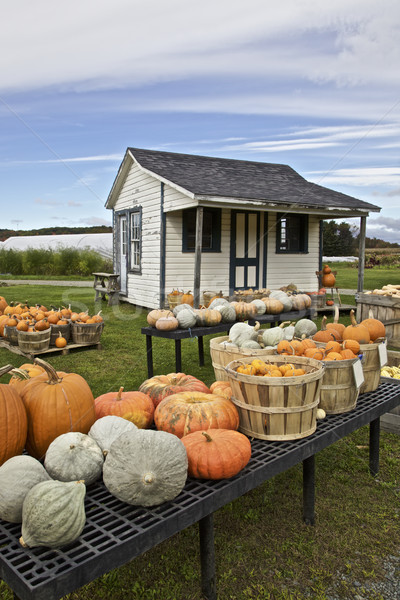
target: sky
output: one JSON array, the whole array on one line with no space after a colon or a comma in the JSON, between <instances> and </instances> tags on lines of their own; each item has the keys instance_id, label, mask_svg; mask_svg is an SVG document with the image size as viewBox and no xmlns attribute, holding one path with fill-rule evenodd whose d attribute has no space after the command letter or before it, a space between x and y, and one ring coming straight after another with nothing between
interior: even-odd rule
<instances>
[{"instance_id":1,"label":"sky","mask_svg":"<svg viewBox=\"0 0 400 600\"><path fill-rule=\"evenodd\" d=\"M271 0L204 0L200 3L183 0L70 0L62 4L49 0L3 2L0 47L0 169L1 227L27 230L40 227L110 225L113 216L104 206L126 149L134 147L291 165L306 179L382 207L367 218L367 236L400 243L400 3L396 0L282 0L278 3Z\"/></svg>"}]
</instances>

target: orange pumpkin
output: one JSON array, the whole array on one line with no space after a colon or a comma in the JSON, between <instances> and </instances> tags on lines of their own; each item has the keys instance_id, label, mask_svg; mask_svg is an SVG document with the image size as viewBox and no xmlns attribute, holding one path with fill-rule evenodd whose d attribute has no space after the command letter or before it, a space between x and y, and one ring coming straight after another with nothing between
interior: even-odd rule
<instances>
[{"instance_id":1,"label":"orange pumpkin","mask_svg":"<svg viewBox=\"0 0 400 600\"><path fill-rule=\"evenodd\" d=\"M182 297L181 303L186 304L187 304L193 307L194 301L194 297L190 290L189 292L184 293Z\"/></svg>"},{"instance_id":2,"label":"orange pumpkin","mask_svg":"<svg viewBox=\"0 0 400 600\"><path fill-rule=\"evenodd\" d=\"M155 376L144 381L139 387L139 391L149 395L153 402L155 407L166 397L179 392L194 391L206 393L210 393L209 389L203 382L191 375L187 375L183 373L171 373L166 375L161 375Z\"/></svg>"},{"instance_id":3,"label":"orange pumpkin","mask_svg":"<svg viewBox=\"0 0 400 600\"><path fill-rule=\"evenodd\" d=\"M344 329L343 336L343 340L353 339L359 342L359 344L368 344L370 341L370 334L368 329L363 325L357 323L354 310L350 311L351 324Z\"/></svg>"},{"instance_id":4,"label":"orange pumpkin","mask_svg":"<svg viewBox=\"0 0 400 600\"><path fill-rule=\"evenodd\" d=\"M26 448L29 454L39 459L44 456L50 443L61 434L71 431L78 431L82 433L88 433L96 418L94 400L91 390L84 378L77 374L73 373L56 372L51 365L37 358L33 361L44 368L45 373L32 378L28 381L21 393L28 417L28 430Z\"/></svg>"},{"instance_id":5,"label":"orange pumpkin","mask_svg":"<svg viewBox=\"0 0 400 600\"><path fill-rule=\"evenodd\" d=\"M105 416L112 415L119 416L134 423L138 428L143 429L149 428L153 421L154 405L152 400L149 395L143 393L138 391L131 391L123 392L124 388L120 387L118 392L111 392L103 394L95 399L95 410L97 419Z\"/></svg>"},{"instance_id":6,"label":"orange pumpkin","mask_svg":"<svg viewBox=\"0 0 400 600\"><path fill-rule=\"evenodd\" d=\"M312 339L315 341L326 343L330 341L337 341L341 339L339 332L335 329L331 328L327 329L326 326L326 322L327 318L324 316L321 323L321 329L315 333Z\"/></svg>"},{"instance_id":7,"label":"orange pumpkin","mask_svg":"<svg viewBox=\"0 0 400 600\"><path fill-rule=\"evenodd\" d=\"M341 350L341 346L339 342L331 340L332 341L327 342L326 346L325 347L325 353L327 354L330 352L334 352L339 353Z\"/></svg>"},{"instance_id":8,"label":"orange pumpkin","mask_svg":"<svg viewBox=\"0 0 400 600\"><path fill-rule=\"evenodd\" d=\"M6 384L0 384L0 465L10 458L17 455L21 454L24 448L27 434L27 418L26 411L19 393L15 388ZM12 365L8 365L0 369L0 376L8 372L12 369Z\"/></svg>"},{"instance_id":9,"label":"orange pumpkin","mask_svg":"<svg viewBox=\"0 0 400 600\"><path fill-rule=\"evenodd\" d=\"M317 347L315 348L307 348L304 353L304 356L308 358L313 358L317 360L322 360L324 356L324 353L322 349Z\"/></svg>"},{"instance_id":10,"label":"orange pumpkin","mask_svg":"<svg viewBox=\"0 0 400 600\"><path fill-rule=\"evenodd\" d=\"M55 340L55 346L60 349L66 347L67 343L67 341L65 337L64 338L61 332L59 332L59 334Z\"/></svg>"},{"instance_id":11,"label":"orange pumpkin","mask_svg":"<svg viewBox=\"0 0 400 600\"><path fill-rule=\"evenodd\" d=\"M342 344L343 348L343 349L350 350L357 356L360 352L360 346L359 341L351 339L347 339L349 340L344 340Z\"/></svg>"},{"instance_id":12,"label":"orange pumpkin","mask_svg":"<svg viewBox=\"0 0 400 600\"><path fill-rule=\"evenodd\" d=\"M331 271L330 273L324 274L323 273L322 280L322 286L326 288L332 288L335 286L336 280L335 276Z\"/></svg>"},{"instance_id":13,"label":"orange pumpkin","mask_svg":"<svg viewBox=\"0 0 400 600\"><path fill-rule=\"evenodd\" d=\"M154 419L157 429L169 432L180 438L195 431L203 430L207 430L211 428L222 429L237 429L239 425L239 416L236 407L231 401L224 397L195 391L174 394L162 400L155 410Z\"/></svg>"},{"instance_id":14,"label":"orange pumpkin","mask_svg":"<svg viewBox=\"0 0 400 600\"><path fill-rule=\"evenodd\" d=\"M342 360L343 358L339 352L333 352L333 351L326 354L324 360L331 361L333 360L334 361Z\"/></svg>"},{"instance_id":15,"label":"orange pumpkin","mask_svg":"<svg viewBox=\"0 0 400 600\"><path fill-rule=\"evenodd\" d=\"M373 317L372 310L369 310L369 317L363 320L360 324L368 329L370 336L370 341L374 341L380 338L385 338L386 334L386 329L384 324L380 320Z\"/></svg>"},{"instance_id":16,"label":"orange pumpkin","mask_svg":"<svg viewBox=\"0 0 400 600\"><path fill-rule=\"evenodd\" d=\"M276 350L278 354L285 355L295 355L295 350L292 344L292 343L287 340L281 340L278 344Z\"/></svg>"},{"instance_id":17,"label":"orange pumpkin","mask_svg":"<svg viewBox=\"0 0 400 600\"><path fill-rule=\"evenodd\" d=\"M238 431L226 429L210 429L206 431L199 431L186 435L181 439L186 449L188 458L188 473L190 477L201 479L210 479L214 480L225 479L232 477L241 471L247 464L251 457L251 445L249 439L244 435Z\"/></svg>"},{"instance_id":18,"label":"orange pumpkin","mask_svg":"<svg viewBox=\"0 0 400 600\"><path fill-rule=\"evenodd\" d=\"M352 359L356 358L356 355L349 349L344 349L340 351L340 353L343 359Z\"/></svg>"},{"instance_id":19,"label":"orange pumpkin","mask_svg":"<svg viewBox=\"0 0 400 600\"><path fill-rule=\"evenodd\" d=\"M230 383L227 381L222 381L218 380L211 384L210 389L211 393L215 393L215 394L223 396L229 399L231 399L232 395L232 389Z\"/></svg>"},{"instance_id":20,"label":"orange pumpkin","mask_svg":"<svg viewBox=\"0 0 400 600\"><path fill-rule=\"evenodd\" d=\"M21 394L23 389L29 380L32 378L45 373L44 369L38 365L27 363L22 365L18 368L11 371L12 376L9 381L9 385L14 386L17 391Z\"/></svg>"}]
</instances>

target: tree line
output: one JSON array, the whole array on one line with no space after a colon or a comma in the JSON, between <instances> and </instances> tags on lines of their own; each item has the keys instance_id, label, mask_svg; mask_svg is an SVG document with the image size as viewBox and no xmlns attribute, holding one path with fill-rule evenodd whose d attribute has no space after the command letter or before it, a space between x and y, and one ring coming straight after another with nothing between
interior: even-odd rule
<instances>
[{"instance_id":1,"label":"tree line","mask_svg":"<svg viewBox=\"0 0 400 600\"><path fill-rule=\"evenodd\" d=\"M333 220L329 221L323 221L323 256L357 256L359 245L359 230L357 226L342 222L338 223ZM365 248L400 248L400 244L387 242L375 237L371 238L365 237Z\"/></svg>"}]
</instances>

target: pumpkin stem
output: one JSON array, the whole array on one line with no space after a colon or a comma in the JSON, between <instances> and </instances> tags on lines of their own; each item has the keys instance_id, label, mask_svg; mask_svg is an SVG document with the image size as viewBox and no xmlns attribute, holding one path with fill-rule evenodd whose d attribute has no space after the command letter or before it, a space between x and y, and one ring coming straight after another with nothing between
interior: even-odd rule
<instances>
[{"instance_id":1,"label":"pumpkin stem","mask_svg":"<svg viewBox=\"0 0 400 600\"><path fill-rule=\"evenodd\" d=\"M279 327L282 328L283 328L288 325L290 325L290 321L285 321L281 323L280 323Z\"/></svg>"},{"instance_id":2,"label":"pumpkin stem","mask_svg":"<svg viewBox=\"0 0 400 600\"><path fill-rule=\"evenodd\" d=\"M153 474L151 473L146 473L143 478L143 480L145 484L149 484L153 483Z\"/></svg>"},{"instance_id":3,"label":"pumpkin stem","mask_svg":"<svg viewBox=\"0 0 400 600\"><path fill-rule=\"evenodd\" d=\"M116 400L121 400L122 398L122 393L124 389L124 388L122 385L119 389L119 390L117 394Z\"/></svg>"},{"instance_id":4,"label":"pumpkin stem","mask_svg":"<svg viewBox=\"0 0 400 600\"><path fill-rule=\"evenodd\" d=\"M321 322L321 326L320 330L323 331L327 330L326 329L326 325L327 319L326 315L324 315Z\"/></svg>"},{"instance_id":5,"label":"pumpkin stem","mask_svg":"<svg viewBox=\"0 0 400 600\"><path fill-rule=\"evenodd\" d=\"M355 311L352 309L350 312L350 317L352 326L354 327L358 326L358 324L355 317Z\"/></svg>"},{"instance_id":6,"label":"pumpkin stem","mask_svg":"<svg viewBox=\"0 0 400 600\"><path fill-rule=\"evenodd\" d=\"M207 442L211 442L212 440L211 436L205 431L202 431L202 436L203 434L207 441Z\"/></svg>"},{"instance_id":7,"label":"pumpkin stem","mask_svg":"<svg viewBox=\"0 0 400 600\"><path fill-rule=\"evenodd\" d=\"M48 363L41 359L35 357L33 361L36 364L44 368L49 377L47 383L53 385L61 382L63 380L58 375L55 369Z\"/></svg>"},{"instance_id":8,"label":"pumpkin stem","mask_svg":"<svg viewBox=\"0 0 400 600\"><path fill-rule=\"evenodd\" d=\"M25 370L18 368L13 368L11 372L13 376L14 376L22 380L25 379L25 380L30 379L30 378L29 374Z\"/></svg>"},{"instance_id":9,"label":"pumpkin stem","mask_svg":"<svg viewBox=\"0 0 400 600\"><path fill-rule=\"evenodd\" d=\"M0 377L5 374L9 372L13 369L14 369L13 365L9 364L1 368L0 369Z\"/></svg>"},{"instance_id":10,"label":"pumpkin stem","mask_svg":"<svg viewBox=\"0 0 400 600\"><path fill-rule=\"evenodd\" d=\"M257 331L260 329L260 324L257 320L254 326L254 330Z\"/></svg>"}]
</instances>

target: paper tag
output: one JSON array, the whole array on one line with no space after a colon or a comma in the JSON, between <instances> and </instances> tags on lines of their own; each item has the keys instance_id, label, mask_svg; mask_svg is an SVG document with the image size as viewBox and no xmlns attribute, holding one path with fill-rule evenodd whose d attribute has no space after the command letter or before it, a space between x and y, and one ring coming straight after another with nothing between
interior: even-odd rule
<instances>
[{"instance_id":1,"label":"paper tag","mask_svg":"<svg viewBox=\"0 0 400 600\"><path fill-rule=\"evenodd\" d=\"M357 389L361 387L361 386L364 382L364 375L361 362L362 361L358 360L353 363L353 371L355 382Z\"/></svg>"},{"instance_id":2,"label":"paper tag","mask_svg":"<svg viewBox=\"0 0 400 600\"><path fill-rule=\"evenodd\" d=\"M388 359L387 352L387 348L386 343L380 343L378 346L379 357L380 363L380 367L382 367L387 364Z\"/></svg>"}]
</instances>

